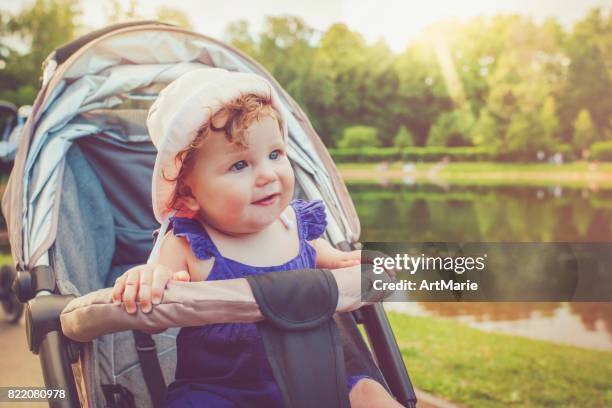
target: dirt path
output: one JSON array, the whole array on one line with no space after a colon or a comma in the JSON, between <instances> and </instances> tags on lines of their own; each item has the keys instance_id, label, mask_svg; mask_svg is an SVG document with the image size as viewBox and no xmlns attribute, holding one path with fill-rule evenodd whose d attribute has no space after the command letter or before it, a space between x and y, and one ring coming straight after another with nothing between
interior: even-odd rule
<instances>
[{"instance_id":1,"label":"dirt path","mask_svg":"<svg viewBox=\"0 0 612 408\"><path fill-rule=\"evenodd\" d=\"M0 387L10 387L14 386L27 387L39 387L44 386L44 382L38 356L31 353L28 348L23 317L19 324L10 324L6 322L2 308L0 306ZM24 403L18 403L18 408L37 407L48 407L47 403ZM10 403L0 403L0 408L12 406Z\"/></svg>"}]
</instances>

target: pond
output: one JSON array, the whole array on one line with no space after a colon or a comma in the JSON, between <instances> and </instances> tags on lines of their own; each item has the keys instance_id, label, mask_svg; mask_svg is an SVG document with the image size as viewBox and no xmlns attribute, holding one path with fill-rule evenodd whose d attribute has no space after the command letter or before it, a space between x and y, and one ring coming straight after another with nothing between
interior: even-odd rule
<instances>
[{"instance_id":1,"label":"pond","mask_svg":"<svg viewBox=\"0 0 612 408\"><path fill-rule=\"evenodd\" d=\"M360 219L362 228L361 241L418 242L610 242L612 238L612 190L593 190L585 188L494 186L439 186L432 184L406 184L386 181L381 183L358 181L347 185ZM452 303L387 303L385 308L410 314L452 318L483 330L495 331L603 350L612 350L612 303L563 303L559 302L539 303Z\"/></svg>"}]
</instances>

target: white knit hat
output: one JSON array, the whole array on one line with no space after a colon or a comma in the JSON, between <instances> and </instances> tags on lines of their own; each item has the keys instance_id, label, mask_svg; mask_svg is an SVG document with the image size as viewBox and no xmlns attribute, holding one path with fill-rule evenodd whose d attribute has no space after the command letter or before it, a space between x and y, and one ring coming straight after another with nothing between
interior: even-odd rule
<instances>
[{"instance_id":1,"label":"white knit hat","mask_svg":"<svg viewBox=\"0 0 612 408\"><path fill-rule=\"evenodd\" d=\"M161 91L148 113L147 126L151 139L158 151L152 176L152 204L155 217L160 224L165 224L174 210L168 206L176 184L163 178L174 179L178 174L181 165L175 159L177 153L189 146L197 134L198 129L226 104L243 94L248 93L270 98L273 106L282 116L283 112L280 100L271 84L261 76L249 73L233 72L218 68L203 68L188 72L178 78ZM283 119L283 138L287 140L287 122Z\"/></svg>"}]
</instances>

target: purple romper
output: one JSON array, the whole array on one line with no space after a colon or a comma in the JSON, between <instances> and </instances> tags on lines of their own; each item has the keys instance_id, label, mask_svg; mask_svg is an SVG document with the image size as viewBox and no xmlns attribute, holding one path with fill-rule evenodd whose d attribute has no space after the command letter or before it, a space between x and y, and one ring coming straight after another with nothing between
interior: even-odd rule
<instances>
[{"instance_id":1,"label":"purple romper","mask_svg":"<svg viewBox=\"0 0 612 408\"><path fill-rule=\"evenodd\" d=\"M255 324L249 323L224 323L182 328L177 338L177 364L175 381L168 387L167 407L210 407L214 408L237 407L283 407L282 399L267 358L262 340ZM296 215L299 238L299 252L296 257L281 265L266 267L251 266L223 257L219 252L206 231L198 221L188 218L173 218L173 229L175 236L186 237L198 260L214 257L215 261L207 280L220 280L244 277L250 275L305 268L315 268L316 251L306 242L321 237L326 228L325 209L322 201L311 201L295 200L291 202ZM347 386L349 390L366 375L347 377Z\"/></svg>"}]
</instances>

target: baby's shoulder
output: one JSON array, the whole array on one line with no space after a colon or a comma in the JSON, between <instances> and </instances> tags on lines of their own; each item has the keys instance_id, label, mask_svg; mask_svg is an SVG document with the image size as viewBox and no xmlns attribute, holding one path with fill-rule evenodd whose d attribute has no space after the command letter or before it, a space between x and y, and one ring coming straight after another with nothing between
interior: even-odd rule
<instances>
[{"instance_id":1,"label":"baby's shoulder","mask_svg":"<svg viewBox=\"0 0 612 408\"><path fill-rule=\"evenodd\" d=\"M185 251L189 248L189 244L186 238L179 236L174 235L171 230L166 232L166 234L162 237L161 248L163 250L170 251L175 253Z\"/></svg>"},{"instance_id":2,"label":"baby's shoulder","mask_svg":"<svg viewBox=\"0 0 612 408\"><path fill-rule=\"evenodd\" d=\"M184 262L188 257L190 250L188 241L182 237L176 236L169 230L161 239L159 256L161 261L169 260L173 259L172 264L184 264Z\"/></svg>"},{"instance_id":3,"label":"baby's shoulder","mask_svg":"<svg viewBox=\"0 0 612 408\"><path fill-rule=\"evenodd\" d=\"M162 239L160 250L160 263L168 266L175 270L187 270L191 277L191 281L196 281L205 280L210 272L215 258L203 259L198 259L194 254L186 237L174 235L170 230Z\"/></svg>"}]
</instances>

